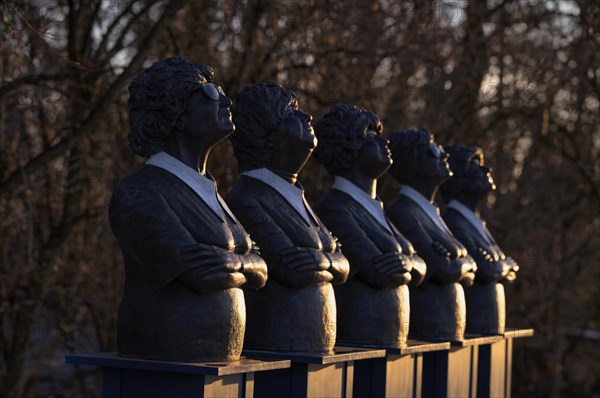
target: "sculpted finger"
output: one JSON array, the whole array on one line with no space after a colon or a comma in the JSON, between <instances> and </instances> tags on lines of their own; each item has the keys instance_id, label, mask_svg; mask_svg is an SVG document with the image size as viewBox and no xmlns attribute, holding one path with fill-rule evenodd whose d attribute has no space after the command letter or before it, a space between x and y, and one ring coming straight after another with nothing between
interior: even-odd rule
<instances>
[{"instance_id":1,"label":"sculpted finger","mask_svg":"<svg viewBox=\"0 0 600 398\"><path fill-rule=\"evenodd\" d=\"M314 260L305 258L299 258L289 262L286 262L285 265L288 269L299 270L301 270L298 268L302 267L306 268L308 264L312 265L314 268L315 264Z\"/></svg>"},{"instance_id":2,"label":"sculpted finger","mask_svg":"<svg viewBox=\"0 0 600 398\"><path fill-rule=\"evenodd\" d=\"M309 262L307 262L301 265L296 269L299 271L307 271L311 270L318 271L323 271L327 270L327 267L324 267L322 264L316 263L313 261Z\"/></svg>"}]
</instances>

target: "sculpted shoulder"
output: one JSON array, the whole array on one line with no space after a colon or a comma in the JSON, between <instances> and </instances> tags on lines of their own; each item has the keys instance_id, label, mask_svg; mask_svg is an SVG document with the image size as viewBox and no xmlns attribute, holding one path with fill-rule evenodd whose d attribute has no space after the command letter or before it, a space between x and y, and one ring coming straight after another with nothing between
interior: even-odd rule
<instances>
[{"instance_id":1,"label":"sculpted shoulder","mask_svg":"<svg viewBox=\"0 0 600 398\"><path fill-rule=\"evenodd\" d=\"M137 197L144 197L151 198L164 190L166 180L161 174L151 169L160 169L149 166L145 166L129 175L119 182L113 191L110 203L110 209L114 208L117 203L122 204L121 202L131 200Z\"/></svg>"},{"instance_id":2,"label":"sculpted shoulder","mask_svg":"<svg viewBox=\"0 0 600 398\"><path fill-rule=\"evenodd\" d=\"M399 221L405 221L416 218L420 220L426 216L420 207L412 200L403 195L398 195L388 204L386 204L386 211L387 215L391 218L393 222L397 223Z\"/></svg>"},{"instance_id":3,"label":"sculpted shoulder","mask_svg":"<svg viewBox=\"0 0 600 398\"><path fill-rule=\"evenodd\" d=\"M326 214L325 211L338 212L342 211L353 205L353 200L346 194L340 191L335 189L331 189L318 199L313 208L319 213L319 217L322 218L321 214Z\"/></svg>"},{"instance_id":4,"label":"sculpted shoulder","mask_svg":"<svg viewBox=\"0 0 600 398\"><path fill-rule=\"evenodd\" d=\"M231 207L247 205L249 203L254 203L256 195L253 193L258 193L254 183L254 179L246 177L242 175L239 179L234 185L231 190L226 196L226 200L229 206Z\"/></svg>"},{"instance_id":5,"label":"sculpted shoulder","mask_svg":"<svg viewBox=\"0 0 600 398\"><path fill-rule=\"evenodd\" d=\"M454 229L469 229L470 225L466 219L457 211L451 208L447 208L443 214L443 218L447 225L454 231Z\"/></svg>"}]
</instances>

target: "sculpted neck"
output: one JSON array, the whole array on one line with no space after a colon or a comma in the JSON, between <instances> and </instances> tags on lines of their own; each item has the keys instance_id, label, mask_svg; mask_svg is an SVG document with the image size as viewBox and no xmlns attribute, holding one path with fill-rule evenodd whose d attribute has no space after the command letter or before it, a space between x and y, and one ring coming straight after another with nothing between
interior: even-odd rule
<instances>
[{"instance_id":1,"label":"sculpted neck","mask_svg":"<svg viewBox=\"0 0 600 398\"><path fill-rule=\"evenodd\" d=\"M462 191L454 198L472 211L477 215L479 215L479 211L480 205L485 197L487 193L482 193Z\"/></svg>"},{"instance_id":2,"label":"sculpted neck","mask_svg":"<svg viewBox=\"0 0 600 398\"><path fill-rule=\"evenodd\" d=\"M286 181L293 185L297 182L298 174L299 173L297 173L274 169L275 168L268 167L269 170Z\"/></svg>"},{"instance_id":3,"label":"sculpted neck","mask_svg":"<svg viewBox=\"0 0 600 398\"><path fill-rule=\"evenodd\" d=\"M296 145L296 148L292 148L281 145L276 149L274 149L269 162L266 166L268 169L280 177L292 184L296 183L299 173L306 163L312 152L312 149L308 148L303 148Z\"/></svg>"},{"instance_id":4,"label":"sculpted neck","mask_svg":"<svg viewBox=\"0 0 600 398\"><path fill-rule=\"evenodd\" d=\"M213 147L204 143L197 144L187 143L183 138L174 138L167 141L163 151L176 158L188 166L199 172L200 174L205 175L206 171L206 164L211 148Z\"/></svg>"},{"instance_id":5,"label":"sculpted neck","mask_svg":"<svg viewBox=\"0 0 600 398\"><path fill-rule=\"evenodd\" d=\"M355 170L351 170L340 173L341 177L345 178L350 181L355 185L368 194L371 198L375 198L377 194L376 189L377 183L377 179L372 178L359 171Z\"/></svg>"},{"instance_id":6,"label":"sculpted neck","mask_svg":"<svg viewBox=\"0 0 600 398\"><path fill-rule=\"evenodd\" d=\"M434 202L434 199L440 184L437 182L429 179L422 178L416 179L406 184L420 193L432 203Z\"/></svg>"}]
</instances>

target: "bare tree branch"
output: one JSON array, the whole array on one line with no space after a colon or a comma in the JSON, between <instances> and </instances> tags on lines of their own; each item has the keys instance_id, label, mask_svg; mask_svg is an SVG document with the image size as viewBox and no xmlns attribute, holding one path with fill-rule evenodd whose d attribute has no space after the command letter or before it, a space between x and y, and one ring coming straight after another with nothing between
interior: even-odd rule
<instances>
[{"instance_id":1,"label":"bare tree branch","mask_svg":"<svg viewBox=\"0 0 600 398\"><path fill-rule=\"evenodd\" d=\"M0 185L0 198L3 198L17 186L21 184L20 178L21 170L26 174L30 174L44 166L49 162L72 148L83 138L90 135L93 131L94 125L99 121L127 82L141 67L151 46L151 44L164 29L169 21L173 18L182 5L180 0L168 2L161 17L148 33L140 45L137 53L128 66L123 72L98 100L91 106L92 111L86 119L81 121L75 128L76 133L38 155L14 172L4 181Z\"/></svg>"},{"instance_id":2,"label":"bare tree branch","mask_svg":"<svg viewBox=\"0 0 600 398\"><path fill-rule=\"evenodd\" d=\"M136 2L136 0L132 0L119 14L108 27L106 32L103 34L102 39L97 48L94 52L91 58L95 61L98 61L99 58L104 52L109 40L112 36L113 30L120 24L122 20L126 15L132 11L134 3Z\"/></svg>"},{"instance_id":3,"label":"bare tree branch","mask_svg":"<svg viewBox=\"0 0 600 398\"><path fill-rule=\"evenodd\" d=\"M63 81L71 78L75 76L76 72L73 71L71 72L51 74L27 75L4 83L0 88L0 97L4 96L23 85L36 85L42 83L46 83L56 81Z\"/></svg>"}]
</instances>

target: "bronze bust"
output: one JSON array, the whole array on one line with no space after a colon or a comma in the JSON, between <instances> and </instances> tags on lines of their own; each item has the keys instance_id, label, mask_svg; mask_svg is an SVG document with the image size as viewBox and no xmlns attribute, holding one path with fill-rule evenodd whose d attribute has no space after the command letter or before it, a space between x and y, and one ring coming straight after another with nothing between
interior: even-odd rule
<instances>
[{"instance_id":1,"label":"bronze bust","mask_svg":"<svg viewBox=\"0 0 600 398\"><path fill-rule=\"evenodd\" d=\"M242 175L226 199L228 204L261 247L261 253L269 268L269 280L262 291L247 291L247 331L244 345L248 348L283 351L328 352L334 348L336 332L336 306L332 284L345 283L349 270L348 262L340 250L339 244L315 214L304 198L303 190L296 178L317 144L311 125L311 116L299 110L295 94L275 83L263 83L245 87L237 94L233 114L236 131L230 138Z\"/></svg>"},{"instance_id":2,"label":"bronze bust","mask_svg":"<svg viewBox=\"0 0 600 398\"><path fill-rule=\"evenodd\" d=\"M386 213L399 230L410 240L427 265L427 272L422 286L410 288L411 306L410 337L431 340L463 341L466 318L465 298L462 284L468 286L473 284L476 265L474 261L468 254L466 249L453 235L442 219L433 201L438 188L451 174L446 155L442 147L435 143L432 134L426 130L404 130L391 134L390 139L390 147L394 163L388 172L403 186L394 200L386 209Z\"/></svg>"},{"instance_id":3,"label":"bronze bust","mask_svg":"<svg viewBox=\"0 0 600 398\"><path fill-rule=\"evenodd\" d=\"M214 180L205 169L206 160L212 147L230 135L234 129L229 109L231 102L219 87L212 84L213 72L207 65L193 64L183 57L174 57L154 64L134 79L129 88L130 146L135 153L149 159L142 168L126 178L115 188L109 207L110 224L123 252L126 274L126 284L118 321L118 350L121 355L152 359L186 361L212 361L237 360L241 354L245 325L245 307L242 286L255 290L265 284L267 276L266 266L249 236L218 194Z\"/></svg>"},{"instance_id":4,"label":"bronze bust","mask_svg":"<svg viewBox=\"0 0 600 398\"><path fill-rule=\"evenodd\" d=\"M473 146L455 145L446 148L450 156L449 161L453 176L441 185L440 189L446 205L443 217L451 231L466 248L477 264L474 286L465 289L467 312L466 331L470 333L487 334L503 334L505 329L505 299L504 288L500 281L513 282L519 267L512 258L505 255L487 228L485 222L480 218L478 208L480 204L490 192L496 188L489 168L484 163L484 155L481 147Z\"/></svg>"},{"instance_id":5,"label":"bronze bust","mask_svg":"<svg viewBox=\"0 0 600 398\"><path fill-rule=\"evenodd\" d=\"M338 332L337 339L339 343L375 344L389 346L402 346L407 341L410 311L408 282L417 287L425 277L426 267L424 261L417 256L411 244L385 216L382 202L376 197L376 181L392 164L391 155L387 147L387 140L381 136L383 126L376 115L364 109L344 104L337 104L314 125L319 144L315 151L315 158L335 179L331 190L318 200L314 209L327 226L340 240L343 252L350 262L350 274L346 284L335 286L336 299L338 308Z\"/></svg>"}]
</instances>

